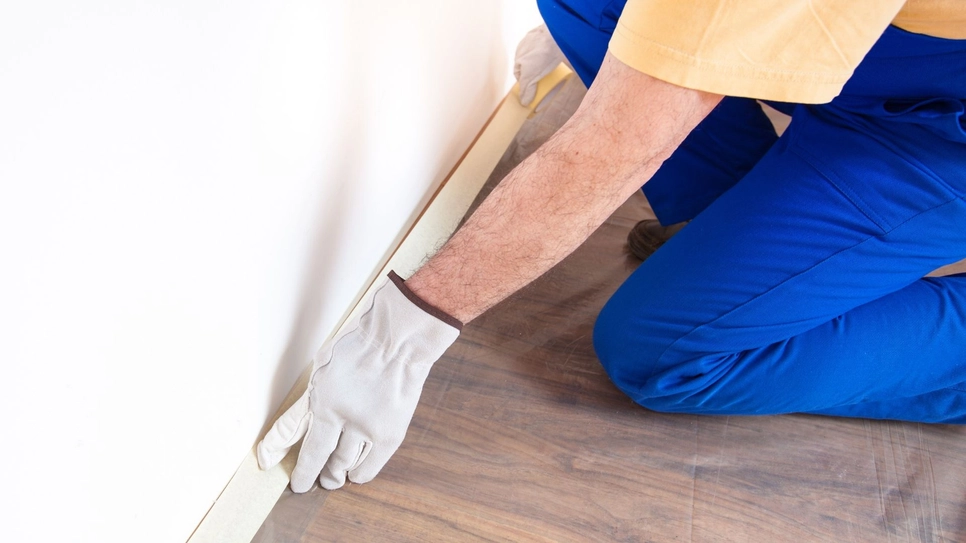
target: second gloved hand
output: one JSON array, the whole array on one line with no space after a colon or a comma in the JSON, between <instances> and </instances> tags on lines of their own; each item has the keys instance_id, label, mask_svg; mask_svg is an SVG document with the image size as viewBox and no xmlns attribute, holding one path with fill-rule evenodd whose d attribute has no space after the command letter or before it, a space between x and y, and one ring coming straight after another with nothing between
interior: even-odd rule
<instances>
[{"instance_id":1,"label":"second gloved hand","mask_svg":"<svg viewBox=\"0 0 966 543\"><path fill-rule=\"evenodd\" d=\"M527 107L535 98L538 82L557 67L565 58L545 24L529 31L517 46L514 63L514 75L518 82L520 91L520 103Z\"/></svg>"},{"instance_id":2,"label":"second gloved hand","mask_svg":"<svg viewBox=\"0 0 966 543\"><path fill-rule=\"evenodd\" d=\"M325 489L341 488L347 479L362 484L374 478L403 441L431 366L458 337L461 323L427 304L414 295L393 272L389 280L377 289L359 318L348 324L340 334L322 346L316 356L307 390L299 400L281 416L257 447L258 464L264 470L278 463L298 440L304 438L298 460L291 478L291 489L298 493L308 491L317 477Z\"/></svg>"}]
</instances>

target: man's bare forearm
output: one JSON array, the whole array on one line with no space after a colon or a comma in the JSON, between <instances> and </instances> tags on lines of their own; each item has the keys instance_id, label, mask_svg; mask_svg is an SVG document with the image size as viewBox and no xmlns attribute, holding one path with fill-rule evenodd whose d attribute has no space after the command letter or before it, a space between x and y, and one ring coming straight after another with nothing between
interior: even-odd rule
<instances>
[{"instance_id":1,"label":"man's bare forearm","mask_svg":"<svg viewBox=\"0 0 966 543\"><path fill-rule=\"evenodd\" d=\"M619 206L652 176L659 166L720 100L719 96L674 86L637 72L608 54L596 81L573 117L545 144L510 173L462 227L407 283L419 297L466 323L545 272L577 248Z\"/></svg>"}]
</instances>

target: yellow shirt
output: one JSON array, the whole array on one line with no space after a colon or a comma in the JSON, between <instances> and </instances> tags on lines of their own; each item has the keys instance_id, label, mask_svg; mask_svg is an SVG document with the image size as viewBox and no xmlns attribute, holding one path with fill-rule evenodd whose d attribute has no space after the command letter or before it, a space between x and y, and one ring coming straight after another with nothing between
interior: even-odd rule
<instances>
[{"instance_id":1,"label":"yellow shirt","mask_svg":"<svg viewBox=\"0 0 966 543\"><path fill-rule=\"evenodd\" d=\"M657 78L677 85L719 94L800 103L825 103L836 97L859 63L890 23L911 32L952 39L966 39L966 0L628 0L609 45L610 52L627 65Z\"/></svg>"}]
</instances>

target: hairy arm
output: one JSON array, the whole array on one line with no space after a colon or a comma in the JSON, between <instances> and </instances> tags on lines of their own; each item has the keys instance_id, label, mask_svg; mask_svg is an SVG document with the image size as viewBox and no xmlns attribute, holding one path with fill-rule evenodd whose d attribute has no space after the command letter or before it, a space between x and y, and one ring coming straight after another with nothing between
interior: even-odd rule
<instances>
[{"instance_id":1,"label":"hairy arm","mask_svg":"<svg viewBox=\"0 0 966 543\"><path fill-rule=\"evenodd\" d=\"M536 278L575 250L609 215L649 179L691 131L720 101L721 96L683 88L657 80L626 66L608 53L596 80L576 113L550 140L512 171L483 203L460 230L406 284L424 300L466 323Z\"/></svg>"}]
</instances>

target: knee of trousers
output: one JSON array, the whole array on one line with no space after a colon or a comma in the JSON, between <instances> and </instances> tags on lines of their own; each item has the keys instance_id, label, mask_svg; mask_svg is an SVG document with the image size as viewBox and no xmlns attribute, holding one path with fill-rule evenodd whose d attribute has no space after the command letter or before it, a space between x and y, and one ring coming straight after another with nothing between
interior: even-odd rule
<instances>
[{"instance_id":1,"label":"knee of trousers","mask_svg":"<svg viewBox=\"0 0 966 543\"><path fill-rule=\"evenodd\" d=\"M585 85L590 86L602 63L611 37L624 4L623 0L537 0L537 5L548 28L555 41Z\"/></svg>"},{"instance_id":2,"label":"knee of trousers","mask_svg":"<svg viewBox=\"0 0 966 543\"><path fill-rule=\"evenodd\" d=\"M570 40L564 39L574 35L573 30L573 23L577 21L585 21L582 12L573 9L572 0L537 0L537 6L545 23L556 41L560 46L565 48Z\"/></svg>"},{"instance_id":3,"label":"knee of trousers","mask_svg":"<svg viewBox=\"0 0 966 543\"><path fill-rule=\"evenodd\" d=\"M616 386L638 404L654 411L665 412L719 414L741 411L739 398L747 395L748 391L739 384L742 380L741 353L726 352L704 353L689 352L675 345L674 336L680 333L680 327L666 321L660 324L660 317L648 319L652 325L616 309L609 303L600 313L594 327L593 340L595 351L605 371Z\"/></svg>"},{"instance_id":4,"label":"knee of trousers","mask_svg":"<svg viewBox=\"0 0 966 543\"><path fill-rule=\"evenodd\" d=\"M553 28L554 21L559 17L553 17L553 13L567 14L570 18L581 21L589 27L598 30L613 31L624 7L626 0L537 0L537 6L549 27Z\"/></svg>"}]
</instances>

